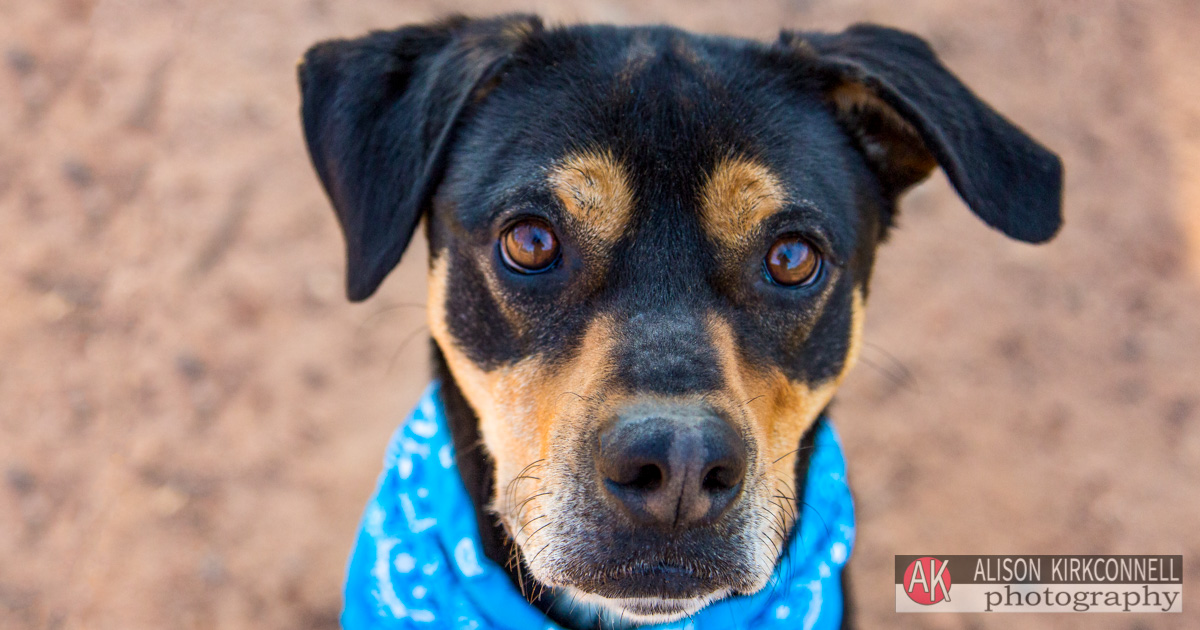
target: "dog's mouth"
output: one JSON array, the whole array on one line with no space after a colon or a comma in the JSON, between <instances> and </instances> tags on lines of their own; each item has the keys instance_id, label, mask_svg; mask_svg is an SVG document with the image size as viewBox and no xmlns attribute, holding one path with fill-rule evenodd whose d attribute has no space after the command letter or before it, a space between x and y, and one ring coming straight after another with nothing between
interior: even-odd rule
<instances>
[{"instance_id":1,"label":"dog's mouth","mask_svg":"<svg viewBox=\"0 0 1200 630\"><path fill-rule=\"evenodd\" d=\"M601 510L573 509L571 522L558 519L531 540L522 534L522 550L534 579L564 596L559 598L572 606L585 605L609 619L631 621L638 624L663 623L692 615L710 603L736 593L756 592L765 582L775 564L777 546L753 543L767 536L751 510L737 510L723 527L708 527L669 535L661 532L615 527L601 518Z\"/></svg>"},{"instance_id":2,"label":"dog's mouth","mask_svg":"<svg viewBox=\"0 0 1200 630\"><path fill-rule=\"evenodd\" d=\"M679 606L684 602L696 599L710 597L716 592L728 590L720 585L721 580L710 573L668 565L640 564L634 567L610 567L595 579L589 579L584 583L575 583L581 591L595 597L613 600L676 602Z\"/></svg>"},{"instance_id":3,"label":"dog's mouth","mask_svg":"<svg viewBox=\"0 0 1200 630\"><path fill-rule=\"evenodd\" d=\"M794 507L770 497L788 493L782 470L773 475L756 464L753 445L748 445L721 420L689 415L686 424L660 410L647 421L628 423L632 436L597 440L596 459L549 458L513 473L495 508L519 550L519 554L534 581L562 594L572 603L585 604L612 619L656 624L694 614L709 603L736 593L756 593L769 579L794 519Z\"/></svg>"},{"instance_id":4,"label":"dog's mouth","mask_svg":"<svg viewBox=\"0 0 1200 630\"><path fill-rule=\"evenodd\" d=\"M595 607L601 613L613 618L637 624L666 623L694 614L711 602L724 598L735 589L724 585L727 580L708 571L673 565L640 562L631 566L606 567L600 577L570 586L560 587L570 601Z\"/></svg>"}]
</instances>

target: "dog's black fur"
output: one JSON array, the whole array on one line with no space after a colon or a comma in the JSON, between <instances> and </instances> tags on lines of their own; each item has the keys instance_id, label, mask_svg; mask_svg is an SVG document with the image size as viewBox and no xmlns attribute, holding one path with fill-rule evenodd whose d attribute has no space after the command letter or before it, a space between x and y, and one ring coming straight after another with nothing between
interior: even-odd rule
<instances>
[{"instance_id":1,"label":"dog's black fur","mask_svg":"<svg viewBox=\"0 0 1200 630\"><path fill-rule=\"evenodd\" d=\"M843 373L851 345L852 293L866 294L876 249L894 222L897 198L939 164L970 209L989 225L1020 241L1041 242L1053 237L1060 225L1062 167L1058 159L982 102L945 69L922 39L899 31L862 24L838 34L784 32L774 44L688 33L667 27L576 26L548 29L530 15L479 20L459 18L319 44L308 52L300 69L304 130L314 165L337 212L346 239L349 299L368 298L399 260L420 220L426 216L431 255L449 260L446 327L470 361L484 371L506 366L537 352L553 365L578 351L586 328L600 310L628 322L614 368L628 391L681 396L722 386L714 348L698 336L700 313L718 313L729 321L748 362L775 367L793 383L823 383ZM501 298L487 289L499 226L530 215L561 224L562 209L540 179L549 165L581 149L615 154L630 174L637 207L602 272L587 268L585 255L569 256L544 275L499 274ZM799 233L814 243L828 264L820 284L796 291L764 281L760 257L728 265L729 256L696 221L693 201L716 163L730 156L748 156L767 165L786 185L791 203L755 228L764 248L777 233ZM495 454L483 447L478 418L435 343L434 360L457 448L459 468L476 509L487 556L503 565L514 552L511 534L492 517ZM609 545L616 559L651 541L621 530L592 544ZM807 448L796 459L795 489L804 489ZM512 325L513 319L539 323L534 331ZM531 596L532 602L548 612L552 602ZM564 231L564 251L575 245Z\"/></svg>"}]
</instances>

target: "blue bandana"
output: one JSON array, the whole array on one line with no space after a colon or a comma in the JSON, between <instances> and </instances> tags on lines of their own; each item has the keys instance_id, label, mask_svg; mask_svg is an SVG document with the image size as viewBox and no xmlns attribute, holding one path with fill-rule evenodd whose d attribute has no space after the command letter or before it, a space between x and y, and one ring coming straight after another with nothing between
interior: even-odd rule
<instances>
[{"instance_id":1,"label":"blue bandana","mask_svg":"<svg viewBox=\"0 0 1200 630\"><path fill-rule=\"evenodd\" d=\"M456 468L450 433L439 395L437 382L429 387L407 422L395 432L387 449L384 471L363 518L349 565L341 624L347 630L447 629L468 630L561 630L558 626L523 598L502 567L484 556L471 503ZM733 596L710 604L691 617L652 627L656 630L721 630L727 628L784 629L832 629L840 626L843 603L840 576L854 540L854 510L845 478L845 464L839 439L828 422L820 422L809 466L800 524L766 587L754 595Z\"/></svg>"}]
</instances>

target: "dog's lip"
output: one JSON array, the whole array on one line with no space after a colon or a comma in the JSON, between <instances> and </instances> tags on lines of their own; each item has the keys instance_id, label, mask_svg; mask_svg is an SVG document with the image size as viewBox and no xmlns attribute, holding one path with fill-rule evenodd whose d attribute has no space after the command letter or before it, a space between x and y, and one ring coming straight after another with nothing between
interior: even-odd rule
<instances>
[{"instance_id":1,"label":"dog's lip","mask_svg":"<svg viewBox=\"0 0 1200 630\"><path fill-rule=\"evenodd\" d=\"M593 594L612 599L651 599L663 602L677 600L680 607L696 598L707 596L722 588L724 584L716 584L713 578L683 567L664 565L642 565L608 572L601 580L591 584L575 584L576 587Z\"/></svg>"}]
</instances>

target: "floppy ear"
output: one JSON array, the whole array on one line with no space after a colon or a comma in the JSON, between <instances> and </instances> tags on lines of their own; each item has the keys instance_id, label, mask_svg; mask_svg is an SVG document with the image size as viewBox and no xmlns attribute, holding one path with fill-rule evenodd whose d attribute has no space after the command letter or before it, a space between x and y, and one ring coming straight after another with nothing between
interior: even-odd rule
<instances>
[{"instance_id":1,"label":"floppy ear","mask_svg":"<svg viewBox=\"0 0 1200 630\"><path fill-rule=\"evenodd\" d=\"M497 75L502 64L542 25L535 16L513 15L481 21L456 16L437 23L372 33L359 39L326 41L310 48L298 69L304 131L311 160L335 209L345 238L347 253L347 295L353 302L368 298L399 261L433 193L442 172L455 125L478 87Z\"/></svg>"},{"instance_id":2,"label":"floppy ear","mask_svg":"<svg viewBox=\"0 0 1200 630\"><path fill-rule=\"evenodd\" d=\"M855 25L839 34L782 32L780 42L791 54L799 54L809 69L814 70L823 90L843 126L851 133L889 195L895 196L925 178L936 164L941 166L958 193L977 216L1014 239L1037 243L1052 238L1061 225L1062 167L1060 159L984 103L944 67L924 40L905 32L871 25Z\"/></svg>"}]
</instances>

